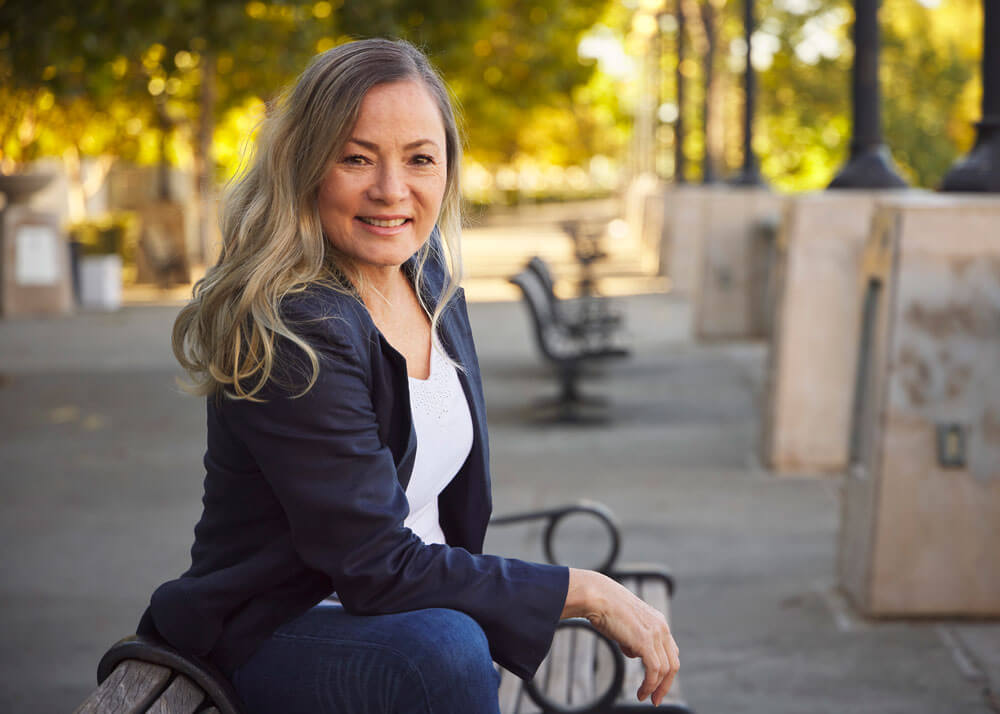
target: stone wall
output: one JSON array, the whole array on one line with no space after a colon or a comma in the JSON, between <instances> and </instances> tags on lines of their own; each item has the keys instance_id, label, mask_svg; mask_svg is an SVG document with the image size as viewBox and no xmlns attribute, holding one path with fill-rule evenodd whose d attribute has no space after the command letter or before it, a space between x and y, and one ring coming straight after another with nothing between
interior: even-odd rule
<instances>
[{"instance_id":1,"label":"stone wall","mask_svg":"<svg viewBox=\"0 0 1000 714\"><path fill-rule=\"evenodd\" d=\"M778 268L774 326L771 334L763 434L763 462L779 473L843 472L847 464L849 427L861 303L859 280L860 259L879 193L864 191L830 191L787 199L778 240Z\"/></svg>"},{"instance_id":2,"label":"stone wall","mask_svg":"<svg viewBox=\"0 0 1000 714\"><path fill-rule=\"evenodd\" d=\"M774 223L780 214L782 197L764 188L718 186L709 188L702 204L702 226L700 264L694 297L695 335L702 340L760 338L754 300L757 291L754 284L757 260L755 250L758 227L761 223Z\"/></svg>"},{"instance_id":3,"label":"stone wall","mask_svg":"<svg viewBox=\"0 0 1000 714\"><path fill-rule=\"evenodd\" d=\"M675 185L668 188L664 196L664 221L661 254L661 271L670 278L671 290L674 294L686 297L692 296L698 284L706 201L712 190L699 186Z\"/></svg>"},{"instance_id":4,"label":"stone wall","mask_svg":"<svg viewBox=\"0 0 1000 714\"><path fill-rule=\"evenodd\" d=\"M863 259L864 316L859 349L859 373L851 442L851 469L846 483L840 550L840 577L844 588L864 612L874 615L999 615L1000 607L1000 449L1000 199L940 196L887 199L878 208Z\"/></svg>"}]
</instances>

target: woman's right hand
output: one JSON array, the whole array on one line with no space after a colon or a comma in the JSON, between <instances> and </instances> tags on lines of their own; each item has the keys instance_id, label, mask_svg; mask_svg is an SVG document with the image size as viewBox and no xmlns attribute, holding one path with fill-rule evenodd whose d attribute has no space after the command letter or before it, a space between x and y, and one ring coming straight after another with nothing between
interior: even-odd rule
<instances>
[{"instance_id":1,"label":"woman's right hand","mask_svg":"<svg viewBox=\"0 0 1000 714\"><path fill-rule=\"evenodd\" d=\"M593 571L570 568L569 587L562 618L585 617L599 631L618 643L625 656L641 658L645 672L645 677L637 693L640 701L651 695L653 704L658 705L671 687L679 667L679 651L663 614L636 596L620 584L604 575Z\"/></svg>"}]
</instances>

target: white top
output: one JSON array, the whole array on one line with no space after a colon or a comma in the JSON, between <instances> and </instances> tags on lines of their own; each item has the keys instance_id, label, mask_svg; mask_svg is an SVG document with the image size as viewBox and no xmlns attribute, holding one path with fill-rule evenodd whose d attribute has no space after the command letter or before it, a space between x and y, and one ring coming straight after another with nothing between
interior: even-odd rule
<instances>
[{"instance_id":1,"label":"white top","mask_svg":"<svg viewBox=\"0 0 1000 714\"><path fill-rule=\"evenodd\" d=\"M454 365L446 359L437 341L432 340L429 377L425 380L408 378L412 418L417 440L416 456L410 480L406 490L410 512L403 523L426 543L445 543L445 538L439 523L438 496L457 474L471 451L473 436L471 413Z\"/></svg>"},{"instance_id":2,"label":"white top","mask_svg":"<svg viewBox=\"0 0 1000 714\"><path fill-rule=\"evenodd\" d=\"M403 523L426 543L446 543L439 521L438 496L457 474L469 455L473 441L473 432L471 412L454 364L447 360L435 338L432 342L429 376L427 380L408 377L412 419L417 440L417 446L414 464L406 491L410 512ZM317 606L338 605L339 600L334 592Z\"/></svg>"}]
</instances>

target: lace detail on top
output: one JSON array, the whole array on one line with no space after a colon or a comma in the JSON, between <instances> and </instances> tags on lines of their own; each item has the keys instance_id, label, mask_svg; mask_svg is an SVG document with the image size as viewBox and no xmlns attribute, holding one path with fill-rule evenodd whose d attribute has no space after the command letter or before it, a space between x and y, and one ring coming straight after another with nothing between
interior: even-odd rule
<instances>
[{"instance_id":1,"label":"lace detail on top","mask_svg":"<svg viewBox=\"0 0 1000 714\"><path fill-rule=\"evenodd\" d=\"M425 415L440 423L447 421L454 399L455 374L454 368L443 355L435 340L431 350L430 365L430 373L427 379L423 380L409 377L411 409L415 412L419 410Z\"/></svg>"}]
</instances>

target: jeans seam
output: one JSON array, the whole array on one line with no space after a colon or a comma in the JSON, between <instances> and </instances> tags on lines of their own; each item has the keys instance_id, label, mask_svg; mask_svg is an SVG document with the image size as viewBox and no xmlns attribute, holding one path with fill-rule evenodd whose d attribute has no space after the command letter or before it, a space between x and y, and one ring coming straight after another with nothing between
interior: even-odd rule
<instances>
[{"instance_id":1,"label":"jeans seam","mask_svg":"<svg viewBox=\"0 0 1000 714\"><path fill-rule=\"evenodd\" d=\"M281 632L275 632L272 637L291 640L306 640L334 644L346 644L368 649L375 649L391 653L401 658L411 672L418 679L423 695L425 712L432 714L428 689L419 668L415 666L410 656L404 652L392 646L359 640L341 638L323 637L312 635L304 635Z\"/></svg>"}]
</instances>

